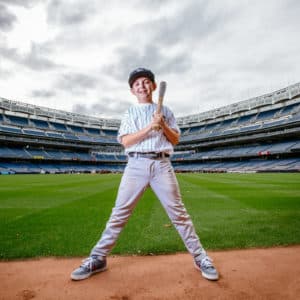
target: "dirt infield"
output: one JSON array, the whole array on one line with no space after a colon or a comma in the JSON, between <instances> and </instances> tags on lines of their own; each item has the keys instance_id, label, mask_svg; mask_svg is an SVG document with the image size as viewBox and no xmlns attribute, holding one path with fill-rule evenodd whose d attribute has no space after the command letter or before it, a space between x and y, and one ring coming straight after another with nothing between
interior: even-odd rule
<instances>
[{"instance_id":1,"label":"dirt infield","mask_svg":"<svg viewBox=\"0 0 300 300\"><path fill-rule=\"evenodd\" d=\"M84 281L74 282L69 279L70 272L81 263L81 258L60 259L56 258L46 258L33 260L6 262L0 262L0 299L56 299L80 299L91 300L95 299L120 300L145 299L169 300L184 299L295 299L300 299L300 246L274 248L209 252L221 275L220 281L214 282L206 281L194 267L189 254L183 254L152 256L109 257L108 262L109 269L105 272L96 275Z\"/></svg>"}]
</instances>

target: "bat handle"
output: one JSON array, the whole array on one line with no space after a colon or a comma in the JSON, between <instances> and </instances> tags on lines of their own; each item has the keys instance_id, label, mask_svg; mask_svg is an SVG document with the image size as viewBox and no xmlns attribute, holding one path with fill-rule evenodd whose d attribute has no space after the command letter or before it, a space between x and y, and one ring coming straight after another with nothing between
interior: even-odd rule
<instances>
[{"instance_id":1,"label":"bat handle","mask_svg":"<svg viewBox=\"0 0 300 300\"><path fill-rule=\"evenodd\" d=\"M158 124L155 124L152 126L152 130L159 131L161 128L162 127Z\"/></svg>"},{"instance_id":2,"label":"bat handle","mask_svg":"<svg viewBox=\"0 0 300 300\"><path fill-rule=\"evenodd\" d=\"M152 130L159 131L161 129L161 125L159 124L153 124L152 126ZM156 112L156 114L160 114L160 110L158 109Z\"/></svg>"}]
</instances>

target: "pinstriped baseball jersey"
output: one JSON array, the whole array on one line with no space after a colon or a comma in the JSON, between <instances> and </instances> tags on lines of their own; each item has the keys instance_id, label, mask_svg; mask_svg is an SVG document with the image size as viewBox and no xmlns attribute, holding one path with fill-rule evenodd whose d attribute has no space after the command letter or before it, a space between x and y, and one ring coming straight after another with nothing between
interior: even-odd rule
<instances>
[{"instance_id":1,"label":"pinstriped baseball jersey","mask_svg":"<svg viewBox=\"0 0 300 300\"><path fill-rule=\"evenodd\" d=\"M125 113L121 122L118 134L118 141L120 142L122 136L129 134L134 133L144 128L151 123L152 117L155 112L157 108L157 103L138 103L138 104L131 106ZM167 139L160 129L160 131L153 131L144 140L125 149L125 153L134 152L166 152L171 154L173 151L173 146ZM162 108L162 113L168 126L176 131L181 132L177 124L176 125L176 120L172 111L168 107L164 106Z\"/></svg>"}]
</instances>

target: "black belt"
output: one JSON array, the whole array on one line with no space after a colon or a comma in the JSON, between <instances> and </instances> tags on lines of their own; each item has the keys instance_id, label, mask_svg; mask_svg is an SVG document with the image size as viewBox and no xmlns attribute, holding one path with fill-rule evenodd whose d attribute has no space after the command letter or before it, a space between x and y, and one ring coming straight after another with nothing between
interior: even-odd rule
<instances>
[{"instance_id":1,"label":"black belt","mask_svg":"<svg viewBox=\"0 0 300 300\"><path fill-rule=\"evenodd\" d=\"M128 155L130 157L138 157L154 159L165 158L170 157L170 154L163 152L129 152Z\"/></svg>"}]
</instances>

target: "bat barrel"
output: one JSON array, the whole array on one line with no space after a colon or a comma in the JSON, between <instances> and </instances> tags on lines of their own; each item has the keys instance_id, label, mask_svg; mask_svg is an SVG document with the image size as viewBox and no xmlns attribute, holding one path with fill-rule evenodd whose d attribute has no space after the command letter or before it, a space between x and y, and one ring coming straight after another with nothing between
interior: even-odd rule
<instances>
[{"instance_id":1,"label":"bat barrel","mask_svg":"<svg viewBox=\"0 0 300 300\"><path fill-rule=\"evenodd\" d=\"M165 81L161 81L163 82L160 82L159 89L159 95L157 107L157 111L155 112L160 113L161 113L162 106L164 95L166 91L166 85L167 85ZM159 125L154 128L155 130L159 130L160 128L160 126Z\"/></svg>"},{"instance_id":2,"label":"bat barrel","mask_svg":"<svg viewBox=\"0 0 300 300\"><path fill-rule=\"evenodd\" d=\"M166 91L166 85L167 85L165 81L161 81L163 82L160 82L159 89L159 98L163 98Z\"/></svg>"}]
</instances>

